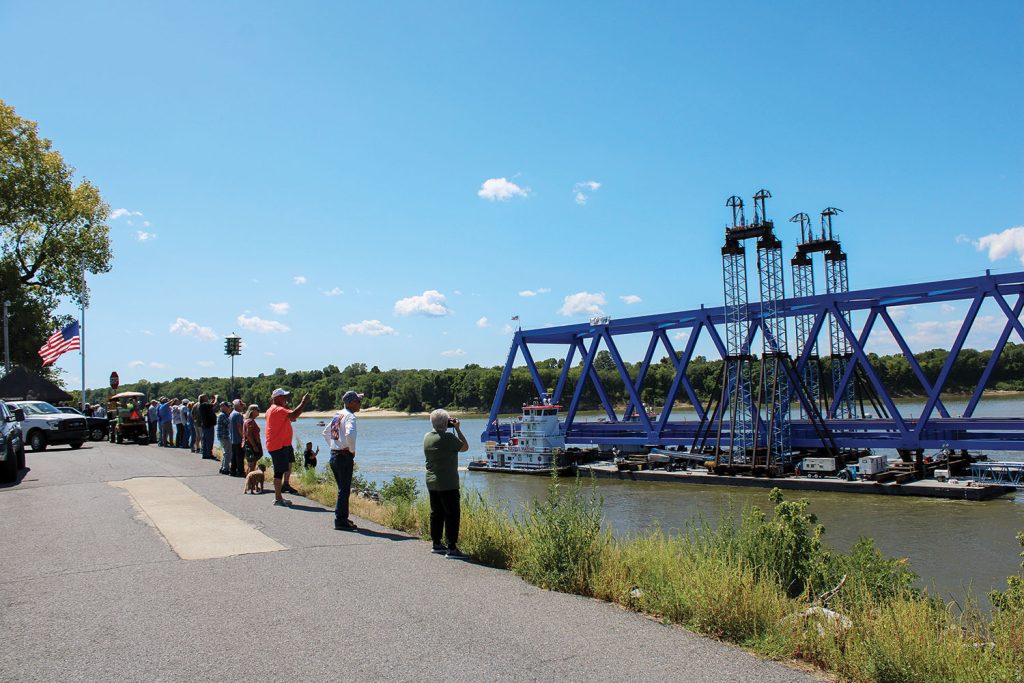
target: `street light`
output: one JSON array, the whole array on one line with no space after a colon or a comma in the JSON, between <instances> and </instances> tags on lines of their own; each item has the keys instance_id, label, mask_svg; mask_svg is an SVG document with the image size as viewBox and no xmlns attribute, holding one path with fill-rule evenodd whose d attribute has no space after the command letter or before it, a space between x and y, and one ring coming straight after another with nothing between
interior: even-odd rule
<instances>
[{"instance_id":1,"label":"street light","mask_svg":"<svg viewBox=\"0 0 1024 683\"><path fill-rule=\"evenodd\" d=\"M232 397L233 392L234 374L234 357L241 354L241 350L240 346L241 342L241 337L233 333L225 338L225 354L231 357L231 378L229 388L229 397Z\"/></svg>"}]
</instances>

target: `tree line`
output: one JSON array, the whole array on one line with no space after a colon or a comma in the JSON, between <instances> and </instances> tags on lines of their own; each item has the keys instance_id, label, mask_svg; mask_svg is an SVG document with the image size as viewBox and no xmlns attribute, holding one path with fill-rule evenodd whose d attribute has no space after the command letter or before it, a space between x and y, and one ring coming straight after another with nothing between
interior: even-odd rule
<instances>
[{"instance_id":1,"label":"tree line","mask_svg":"<svg viewBox=\"0 0 1024 683\"><path fill-rule=\"evenodd\" d=\"M333 410L339 406L344 392L352 389L366 394L364 405L409 412L419 412L441 407L460 410L485 412L491 407L501 376L502 366L484 367L472 364L456 369L382 369L355 362L342 369L332 364L320 370L289 372L281 367L271 374L235 378L232 387L227 377L178 378L163 382L139 381L119 388L143 392L148 398L169 397L196 397L200 393L214 393L267 407L271 391L281 385L299 395L309 392L314 410ZM925 394L909 363L901 354L885 355L869 354L871 364L891 396L911 397ZM988 383L988 389L1024 391L1024 344L1009 343L1005 348ZM946 393L967 393L975 387L992 352L963 349L946 382ZM641 400L659 409L676 373L669 357L650 366L641 390ZM688 366L688 376L699 398L705 402L721 381L722 361L696 356ZM511 375L500 411L513 412L538 395L528 369L517 366ZM628 402L628 394L607 350L595 356L594 367L612 401L619 406ZM914 355L930 384L935 381L948 357L948 350L936 349ZM551 391L556 386L565 360L551 358L536 363L544 385ZM600 402L591 382L587 382L581 398L581 409L600 408ZM570 369L562 401L567 404L582 372L581 362ZM102 403L110 392L108 388L88 390L87 400L92 403ZM822 360L822 378L826 383L831 376L827 358ZM626 363L631 377L636 379L641 363ZM686 401L686 394L681 390L676 400ZM755 360L754 373L759 371Z\"/></svg>"}]
</instances>

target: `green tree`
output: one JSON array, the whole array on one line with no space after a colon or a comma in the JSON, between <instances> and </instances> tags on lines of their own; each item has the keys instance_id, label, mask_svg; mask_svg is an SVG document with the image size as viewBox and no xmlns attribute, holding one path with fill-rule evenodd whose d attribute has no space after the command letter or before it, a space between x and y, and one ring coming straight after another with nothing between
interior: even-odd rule
<instances>
[{"instance_id":1,"label":"green tree","mask_svg":"<svg viewBox=\"0 0 1024 683\"><path fill-rule=\"evenodd\" d=\"M37 123L20 118L12 108L0 99L0 283L2 298L12 301L10 325L21 333L12 340L11 353L13 363L38 368L41 362L35 351L54 327L68 321L52 317L60 298L67 297L77 303L87 301L88 293L84 274L110 271L111 250L107 220L109 208L102 200L98 188L86 179L76 183L74 170L52 146L51 140L39 136Z\"/></svg>"}]
</instances>

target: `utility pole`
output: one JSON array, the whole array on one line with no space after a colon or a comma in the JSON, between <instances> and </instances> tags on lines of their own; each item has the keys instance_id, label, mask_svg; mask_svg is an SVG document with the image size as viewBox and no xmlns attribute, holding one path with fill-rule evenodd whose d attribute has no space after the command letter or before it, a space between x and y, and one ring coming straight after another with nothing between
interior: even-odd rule
<instances>
[{"instance_id":1,"label":"utility pole","mask_svg":"<svg viewBox=\"0 0 1024 683\"><path fill-rule=\"evenodd\" d=\"M10 373L9 343L8 328L9 307L11 302L8 300L3 301L3 319L4 341L4 356L5 372Z\"/></svg>"},{"instance_id":2,"label":"utility pole","mask_svg":"<svg viewBox=\"0 0 1024 683\"><path fill-rule=\"evenodd\" d=\"M231 376L229 388L229 398L233 398L234 388L234 357L240 354L240 349L241 337L233 333L225 338L225 354L231 357Z\"/></svg>"}]
</instances>

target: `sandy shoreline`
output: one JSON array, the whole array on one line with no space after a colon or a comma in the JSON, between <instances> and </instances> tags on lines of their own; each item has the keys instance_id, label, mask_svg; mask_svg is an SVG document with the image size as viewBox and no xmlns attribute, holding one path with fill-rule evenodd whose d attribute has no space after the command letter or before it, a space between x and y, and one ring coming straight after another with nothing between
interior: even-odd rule
<instances>
[{"instance_id":1,"label":"sandy shoreline","mask_svg":"<svg viewBox=\"0 0 1024 683\"><path fill-rule=\"evenodd\" d=\"M428 418L429 412L406 413L406 412L369 407L361 410L358 414L360 418ZM332 418L336 411L305 411L301 416L310 418L327 419ZM462 413L455 411L448 411L453 415L460 418L465 417L476 417L485 415L477 413Z\"/></svg>"}]
</instances>

